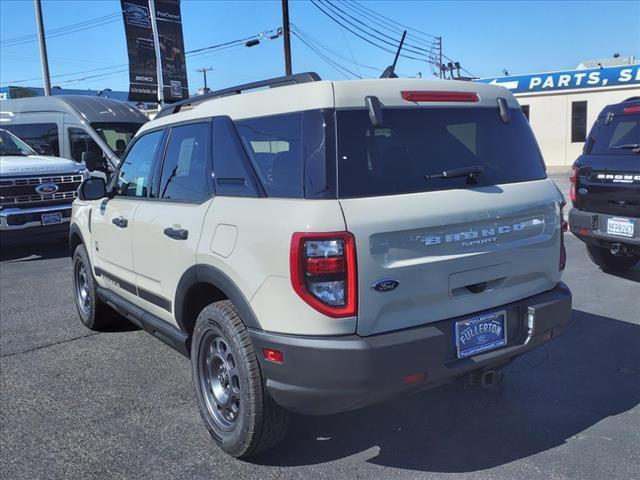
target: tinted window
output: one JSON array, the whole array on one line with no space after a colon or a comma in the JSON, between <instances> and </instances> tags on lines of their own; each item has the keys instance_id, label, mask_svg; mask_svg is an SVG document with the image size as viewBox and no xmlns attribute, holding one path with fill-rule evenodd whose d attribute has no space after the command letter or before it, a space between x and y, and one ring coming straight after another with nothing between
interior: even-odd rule
<instances>
[{"instance_id":1,"label":"tinted window","mask_svg":"<svg viewBox=\"0 0 640 480\"><path fill-rule=\"evenodd\" d=\"M199 123L175 127L171 130L162 170L159 191L159 198L188 201L202 201L209 197L209 166L210 158L207 147L207 139L209 127L209 123Z\"/></svg>"},{"instance_id":2,"label":"tinted window","mask_svg":"<svg viewBox=\"0 0 640 480\"><path fill-rule=\"evenodd\" d=\"M73 160L80 162L82 159L82 153L86 151L94 151L99 157L104 155L101 149L89 135L85 130L78 128L68 128L71 151L71 156Z\"/></svg>"},{"instance_id":3,"label":"tinted window","mask_svg":"<svg viewBox=\"0 0 640 480\"><path fill-rule=\"evenodd\" d=\"M397 194L459 188L467 188L466 177L425 179L425 175L436 174L446 170L480 165L485 170L477 179L477 186L484 186L525 181L545 178L544 166L537 145L521 109L512 109L510 123L502 123L497 108L472 108L434 109L384 109L384 127L373 128L366 110L337 111L338 160L338 193L340 197L350 197Z\"/></svg>"},{"instance_id":4,"label":"tinted window","mask_svg":"<svg viewBox=\"0 0 640 480\"><path fill-rule=\"evenodd\" d=\"M303 176L304 154L302 142L303 120L303 112L236 121L236 127L244 146L254 165L260 180L268 196L277 197L292 197L297 198L303 196Z\"/></svg>"},{"instance_id":5,"label":"tinted window","mask_svg":"<svg viewBox=\"0 0 640 480\"><path fill-rule=\"evenodd\" d=\"M135 134L142 125L139 123L95 123L91 124L92 127L118 157L121 157L124 153L126 148Z\"/></svg>"},{"instance_id":6,"label":"tinted window","mask_svg":"<svg viewBox=\"0 0 640 480\"><path fill-rule=\"evenodd\" d=\"M56 123L41 123L39 124L25 124L3 125L3 127L13 133L25 142L39 154L43 155L60 156L58 133L58 129Z\"/></svg>"},{"instance_id":7,"label":"tinted window","mask_svg":"<svg viewBox=\"0 0 640 480\"><path fill-rule=\"evenodd\" d=\"M146 197L150 188L154 162L163 136L163 131L157 131L142 136L138 139L122 162L115 185L115 195L133 197Z\"/></svg>"},{"instance_id":8,"label":"tinted window","mask_svg":"<svg viewBox=\"0 0 640 480\"><path fill-rule=\"evenodd\" d=\"M578 102L572 102L572 112L571 135L571 139L572 143L581 143L585 141L586 137L586 128L587 106L587 101L580 101Z\"/></svg>"},{"instance_id":9,"label":"tinted window","mask_svg":"<svg viewBox=\"0 0 640 480\"><path fill-rule=\"evenodd\" d=\"M35 152L29 146L7 131L0 129L0 156L24 156L35 155Z\"/></svg>"},{"instance_id":10,"label":"tinted window","mask_svg":"<svg viewBox=\"0 0 640 480\"><path fill-rule=\"evenodd\" d=\"M259 197L259 189L254 179L253 168L242 144L232 121L227 117L213 117L213 166L215 174L215 195L226 196Z\"/></svg>"},{"instance_id":11,"label":"tinted window","mask_svg":"<svg viewBox=\"0 0 640 480\"><path fill-rule=\"evenodd\" d=\"M590 153L595 154L637 154L635 146L640 144L640 114L630 114L626 115L614 115L611 122L606 125L602 118L599 118L595 125L591 135L592 140Z\"/></svg>"}]
</instances>

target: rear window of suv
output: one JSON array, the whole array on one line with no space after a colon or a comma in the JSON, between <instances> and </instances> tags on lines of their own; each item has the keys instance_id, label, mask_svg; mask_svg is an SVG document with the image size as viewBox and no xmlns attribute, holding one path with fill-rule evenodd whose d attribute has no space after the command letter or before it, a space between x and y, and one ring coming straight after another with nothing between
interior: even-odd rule
<instances>
[{"instance_id":1,"label":"rear window of suv","mask_svg":"<svg viewBox=\"0 0 640 480\"><path fill-rule=\"evenodd\" d=\"M453 169L479 166L484 169L475 186L487 186L544 179L546 175L540 152L526 119L519 109L511 109L511 121L506 124L502 122L497 108L388 108L383 109L383 126L373 128L367 110L346 110L337 112L338 196L342 198L402 194L461 188L468 188L466 177L425 179L425 176Z\"/></svg>"},{"instance_id":2,"label":"rear window of suv","mask_svg":"<svg viewBox=\"0 0 640 480\"><path fill-rule=\"evenodd\" d=\"M607 124L604 116L599 117L595 124L588 140L589 144L590 154L614 154L618 155L631 154L637 154L637 147L640 143L640 114L631 114L629 115L614 115L611 122Z\"/></svg>"}]
</instances>

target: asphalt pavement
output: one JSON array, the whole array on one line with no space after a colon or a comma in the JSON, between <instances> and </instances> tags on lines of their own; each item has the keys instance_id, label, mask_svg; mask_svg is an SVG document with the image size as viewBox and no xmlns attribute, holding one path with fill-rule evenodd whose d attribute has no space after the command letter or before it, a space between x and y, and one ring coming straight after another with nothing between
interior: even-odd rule
<instances>
[{"instance_id":1,"label":"asphalt pavement","mask_svg":"<svg viewBox=\"0 0 640 480\"><path fill-rule=\"evenodd\" d=\"M624 275L605 274L589 261L583 243L567 235L568 264L564 278L574 293L573 323L564 335L516 360L507 370L502 384L492 389L468 388L455 384L365 409L328 417L294 417L289 435L279 448L246 462L232 459L217 449L208 435L197 410L188 361L158 340L126 323L113 331L95 334L82 326L77 317L71 290L71 263L63 243L2 248L0 270L0 477L4 479L82 479L105 478L148 479L317 479L444 479L640 479L640 266ZM566 194L567 180L560 176L556 180Z\"/></svg>"}]
</instances>

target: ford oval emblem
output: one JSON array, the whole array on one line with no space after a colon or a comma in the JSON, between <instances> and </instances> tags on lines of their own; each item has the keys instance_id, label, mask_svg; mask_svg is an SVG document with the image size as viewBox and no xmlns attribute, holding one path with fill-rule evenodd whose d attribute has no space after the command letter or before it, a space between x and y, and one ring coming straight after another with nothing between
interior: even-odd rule
<instances>
[{"instance_id":1,"label":"ford oval emblem","mask_svg":"<svg viewBox=\"0 0 640 480\"><path fill-rule=\"evenodd\" d=\"M36 192L40 194L52 194L58 191L59 188L57 184L51 183L44 183L46 184L41 184L36 187L35 188Z\"/></svg>"},{"instance_id":2,"label":"ford oval emblem","mask_svg":"<svg viewBox=\"0 0 640 480\"><path fill-rule=\"evenodd\" d=\"M400 282L394 279L385 279L375 282L372 286L373 289L379 292L385 292L393 290L398 287Z\"/></svg>"}]
</instances>

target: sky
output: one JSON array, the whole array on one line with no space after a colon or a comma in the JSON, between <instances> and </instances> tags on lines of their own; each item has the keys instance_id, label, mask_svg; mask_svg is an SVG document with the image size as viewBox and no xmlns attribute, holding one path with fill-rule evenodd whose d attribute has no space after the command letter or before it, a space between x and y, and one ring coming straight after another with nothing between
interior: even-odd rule
<instances>
[{"instance_id":1,"label":"sky","mask_svg":"<svg viewBox=\"0 0 640 480\"><path fill-rule=\"evenodd\" d=\"M462 65L468 72L478 77L500 76L505 68L512 75L527 73L572 69L583 60L609 57L616 53L640 57L640 1L407 1L359 0L360 4L389 19L428 34L442 36L444 54ZM128 90L126 43L122 18L107 17L102 25L79 32L49 38L47 43L52 84L66 88ZM375 47L342 28L307 0L290 0L290 21L315 47L351 72L346 72L327 63L296 36L292 37L293 72L316 71L322 78L336 79L379 76L383 69L392 62L393 54ZM182 0L182 10L185 50L188 51L250 36L277 28L282 24L280 0L250 0L238 1ZM217 88L284 75L283 40L278 37L251 48L239 46L225 50L187 57L189 88L193 92L202 85L202 75L195 70L204 67L213 69L208 75L209 87ZM17 44L14 38L37 33L32 0L0 0L0 85L42 86L38 41ZM120 12L120 0L42 0L43 16L46 31ZM400 58L396 71L402 75L433 78L432 66L425 61ZM383 20L381 25L367 24L389 34L395 25ZM434 38L417 33L413 40L427 46ZM324 48L330 48L343 58L332 56ZM338 7L347 8L338 0L329 0Z\"/></svg>"}]
</instances>

